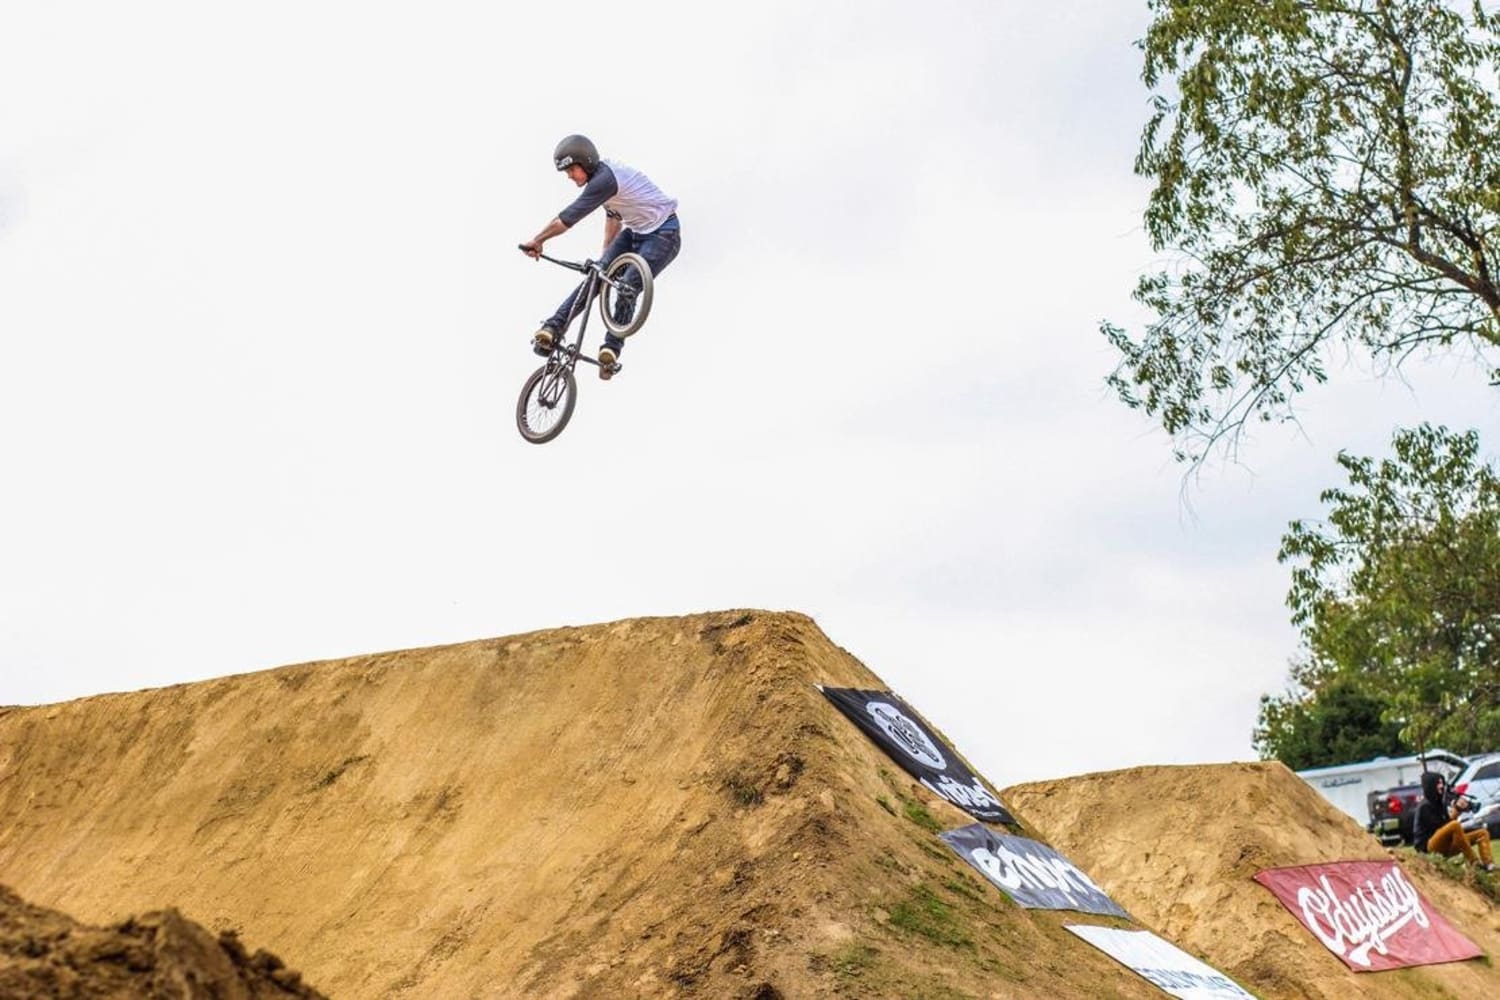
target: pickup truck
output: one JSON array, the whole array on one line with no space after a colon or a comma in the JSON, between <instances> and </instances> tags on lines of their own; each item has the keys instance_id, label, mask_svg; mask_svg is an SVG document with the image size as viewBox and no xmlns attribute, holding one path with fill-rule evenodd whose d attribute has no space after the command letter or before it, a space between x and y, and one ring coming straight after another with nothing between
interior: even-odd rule
<instances>
[{"instance_id":1,"label":"pickup truck","mask_svg":"<svg viewBox=\"0 0 1500 1000\"><path fill-rule=\"evenodd\" d=\"M1412 843L1413 825L1416 809L1422 798L1421 784L1399 786L1385 790L1369 792L1367 802L1370 819L1368 829L1386 846Z\"/></svg>"}]
</instances>

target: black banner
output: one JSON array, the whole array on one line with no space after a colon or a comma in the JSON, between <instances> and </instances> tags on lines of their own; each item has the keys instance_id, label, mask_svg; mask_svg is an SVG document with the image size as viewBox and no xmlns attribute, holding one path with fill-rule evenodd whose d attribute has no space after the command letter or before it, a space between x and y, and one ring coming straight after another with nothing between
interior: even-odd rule
<instances>
[{"instance_id":1,"label":"black banner","mask_svg":"<svg viewBox=\"0 0 1500 1000\"><path fill-rule=\"evenodd\" d=\"M974 825L941 833L941 837L951 848L1019 905L1028 908L1067 910L1122 917L1129 916L1084 873L1051 847L1023 837L996 834L981 824Z\"/></svg>"},{"instance_id":2,"label":"black banner","mask_svg":"<svg viewBox=\"0 0 1500 1000\"><path fill-rule=\"evenodd\" d=\"M934 793L983 821L1015 824L1014 818L1003 805L956 756L947 746L928 731L911 708L891 692L820 687L824 694L850 719L908 772Z\"/></svg>"}]
</instances>

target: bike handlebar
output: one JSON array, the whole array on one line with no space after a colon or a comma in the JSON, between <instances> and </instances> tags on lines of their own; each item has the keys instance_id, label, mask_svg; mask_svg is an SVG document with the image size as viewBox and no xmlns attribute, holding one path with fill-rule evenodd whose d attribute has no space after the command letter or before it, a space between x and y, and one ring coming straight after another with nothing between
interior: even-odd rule
<instances>
[{"instance_id":1,"label":"bike handlebar","mask_svg":"<svg viewBox=\"0 0 1500 1000\"><path fill-rule=\"evenodd\" d=\"M537 257L570 269L581 272L585 272L595 266L595 262L591 260L579 263L561 260L551 257L543 253L538 252ZM518 244L518 248L523 252L530 253L529 244Z\"/></svg>"}]
</instances>

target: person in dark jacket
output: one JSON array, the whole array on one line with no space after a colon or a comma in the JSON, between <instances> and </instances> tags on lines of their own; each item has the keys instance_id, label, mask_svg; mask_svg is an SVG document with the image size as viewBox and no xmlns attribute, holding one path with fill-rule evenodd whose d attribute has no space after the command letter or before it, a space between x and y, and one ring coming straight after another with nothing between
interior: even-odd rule
<instances>
[{"instance_id":1,"label":"person in dark jacket","mask_svg":"<svg viewBox=\"0 0 1500 1000\"><path fill-rule=\"evenodd\" d=\"M1432 772L1424 772L1421 779L1423 795L1414 820L1413 831L1414 846L1420 851L1436 853L1446 857L1462 853L1467 860L1487 871L1494 871L1489 831L1483 828L1470 832L1463 831L1459 818L1459 802L1456 798L1451 804L1445 801L1446 781L1442 775Z\"/></svg>"}]
</instances>

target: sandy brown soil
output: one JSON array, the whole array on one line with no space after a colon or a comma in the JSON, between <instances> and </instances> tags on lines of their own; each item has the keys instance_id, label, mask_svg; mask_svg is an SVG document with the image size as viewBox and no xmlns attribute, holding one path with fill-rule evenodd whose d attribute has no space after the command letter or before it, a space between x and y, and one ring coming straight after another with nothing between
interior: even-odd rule
<instances>
[{"instance_id":1,"label":"sandy brown soil","mask_svg":"<svg viewBox=\"0 0 1500 1000\"><path fill-rule=\"evenodd\" d=\"M324 1000L323 995L302 982L300 974L285 967L278 958L260 950L251 955L231 931L215 937L174 910L155 912L108 927L89 927L59 913L28 904L8 889L0 885L0 996L8 1000Z\"/></svg>"},{"instance_id":2,"label":"sandy brown soil","mask_svg":"<svg viewBox=\"0 0 1500 1000\"><path fill-rule=\"evenodd\" d=\"M1263 868L1344 860L1384 860L1389 854L1355 823L1279 763L1175 767L1147 767L1016 786L1002 796L1049 841L1087 871L1126 909L1174 942L1270 1000L1471 1000L1500 996L1500 971L1487 959L1378 973L1353 974L1325 948L1265 889L1250 879ZM1415 863L1403 868L1422 894L1488 956L1500 955L1500 909L1476 892Z\"/></svg>"},{"instance_id":3,"label":"sandy brown soil","mask_svg":"<svg viewBox=\"0 0 1500 1000\"><path fill-rule=\"evenodd\" d=\"M799 614L727 612L682 618L638 620L300 666L51 706L0 710L0 879L31 901L103 926L130 912L177 910L212 929L206 935L172 913L117 925L115 931L213 955L215 933L234 929L276 951L333 998L692 997L767 1000L831 997L1159 999L1163 994L1062 928L1080 916L1020 910L960 861L934 835L971 820L915 784L828 703L814 685L884 687L878 679ZM1464 998L1500 996L1500 973L1487 961L1356 977L1325 951L1249 876L1266 866L1384 855L1375 844L1295 777L1277 766L1142 769L1018 787L1006 799L1028 824L1083 867L1141 922L1269 998ZM1427 870L1410 876L1453 923L1491 955L1500 947L1500 916L1486 899ZM35 944L0 952L0 985L33 969ZM139 943L120 955L157 954ZM22 907L36 921L64 919Z\"/></svg>"},{"instance_id":4,"label":"sandy brown soil","mask_svg":"<svg viewBox=\"0 0 1500 1000\"><path fill-rule=\"evenodd\" d=\"M9 711L0 716L0 877L34 901L97 922L171 905L216 930L232 926L283 955L333 998L629 997L796 998L821 997L1144 998L1161 994L1061 928L1068 916L1019 911L938 842L933 830L967 824L967 817L912 783L825 700L814 683L881 688L879 680L799 614L729 612L684 618L639 620L280 669L182 686Z\"/></svg>"}]
</instances>

